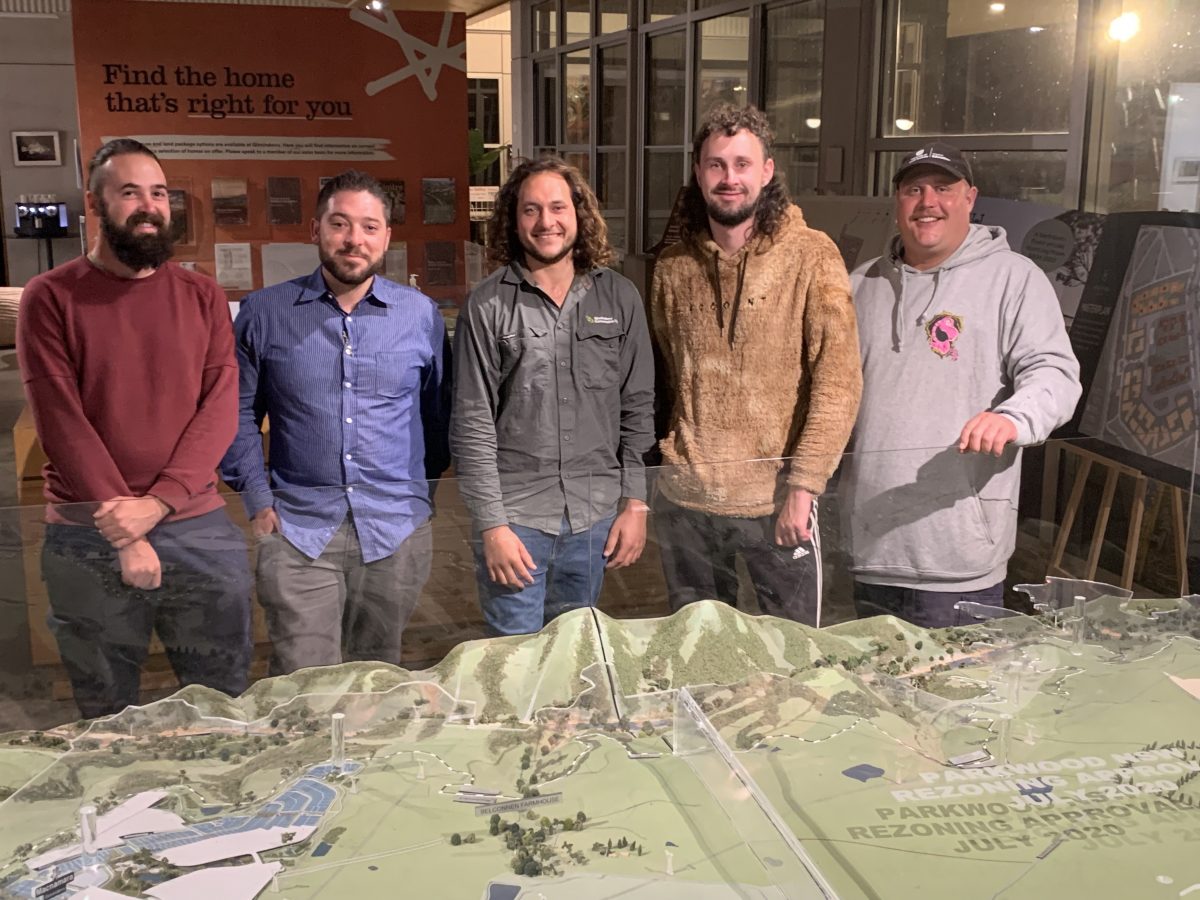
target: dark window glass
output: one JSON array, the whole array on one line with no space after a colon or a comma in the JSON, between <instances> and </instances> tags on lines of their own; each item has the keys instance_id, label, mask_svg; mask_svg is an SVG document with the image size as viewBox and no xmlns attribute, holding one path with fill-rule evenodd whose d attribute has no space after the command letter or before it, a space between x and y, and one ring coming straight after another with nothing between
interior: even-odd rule
<instances>
[{"instance_id":1,"label":"dark window glass","mask_svg":"<svg viewBox=\"0 0 1200 900\"><path fill-rule=\"evenodd\" d=\"M598 113L598 144L603 145L618 145L626 143L626 133L628 86L628 57L626 45L621 45L603 48L599 51L600 77L601 88Z\"/></svg>"},{"instance_id":2,"label":"dark window glass","mask_svg":"<svg viewBox=\"0 0 1200 900\"><path fill-rule=\"evenodd\" d=\"M485 144L498 144L500 140L499 80L495 79L468 78L468 128L481 131Z\"/></svg>"}]
</instances>

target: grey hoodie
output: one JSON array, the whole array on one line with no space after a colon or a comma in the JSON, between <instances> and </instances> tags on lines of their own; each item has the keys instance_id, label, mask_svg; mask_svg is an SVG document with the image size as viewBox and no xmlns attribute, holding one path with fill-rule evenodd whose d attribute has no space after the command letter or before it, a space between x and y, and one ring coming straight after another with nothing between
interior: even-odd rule
<instances>
[{"instance_id":1,"label":"grey hoodie","mask_svg":"<svg viewBox=\"0 0 1200 900\"><path fill-rule=\"evenodd\" d=\"M1021 447L1044 441L1055 428L1069 419L1080 396L1079 367L1069 343L1057 299L1048 279L1030 260L1010 250L1002 228L972 225L961 247L939 267L922 272L902 263L899 237L893 240L889 253L855 270L852 280L864 372L863 397L854 433L854 450L844 462L841 492L856 579L864 582L950 592L978 590L1003 581L1015 542ZM1003 414L1016 424L1017 440L999 457L956 450L962 426L983 410Z\"/></svg>"}]
</instances>

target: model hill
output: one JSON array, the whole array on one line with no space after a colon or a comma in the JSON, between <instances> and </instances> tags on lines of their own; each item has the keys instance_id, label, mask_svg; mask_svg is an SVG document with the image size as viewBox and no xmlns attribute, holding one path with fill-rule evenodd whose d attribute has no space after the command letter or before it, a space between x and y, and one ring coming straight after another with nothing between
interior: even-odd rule
<instances>
[{"instance_id":1,"label":"model hill","mask_svg":"<svg viewBox=\"0 0 1200 900\"><path fill-rule=\"evenodd\" d=\"M923 653L944 654L947 649L928 632L891 617L879 617L818 630L803 624L767 616L749 616L723 603L707 601L687 605L670 617L639 620L617 620L595 613L607 660L613 664L621 695L630 695L691 685L734 684L757 674L768 673L792 677L816 667L851 661L857 666L870 659L877 662Z\"/></svg>"},{"instance_id":2,"label":"model hill","mask_svg":"<svg viewBox=\"0 0 1200 900\"><path fill-rule=\"evenodd\" d=\"M571 610L536 634L470 641L459 645L431 670L412 671L382 663L354 662L260 680L238 699L198 686L188 687L163 700L78 727L75 733L107 733L134 736L238 727L267 730L343 712L348 730L370 728L391 719L415 716L459 717L484 723L528 721L538 712L572 709L583 699L591 714L621 715L622 698L694 685L729 685L764 674L794 678L826 665L854 671L908 658L940 656L948 651L936 635L887 616L820 629L768 616L749 616L723 603L705 601L689 605L668 618L615 620L594 609Z\"/></svg>"},{"instance_id":3,"label":"model hill","mask_svg":"<svg viewBox=\"0 0 1200 900\"><path fill-rule=\"evenodd\" d=\"M537 634L464 642L430 670L412 671L382 663L355 662L261 680L237 699L197 686L186 687L167 699L60 731L77 735L109 732L129 736L228 728L269 729L343 712L350 731L373 727L384 721L413 716L457 717L481 722L527 722L538 713L573 709L583 700L590 715L623 715L624 699L689 686L732 685L764 674L796 679L824 666L852 673L898 675L934 667L973 646L1018 643L1063 633L1043 619L1015 615L968 628L927 631L889 616L858 620L821 629L767 616L749 616L721 602L692 603L669 617L629 620L612 619L595 609L578 609L562 615ZM1135 645L1178 634L1200 635L1200 609L1188 599L1123 602L1103 596L1088 605L1088 639L1127 654Z\"/></svg>"}]
</instances>

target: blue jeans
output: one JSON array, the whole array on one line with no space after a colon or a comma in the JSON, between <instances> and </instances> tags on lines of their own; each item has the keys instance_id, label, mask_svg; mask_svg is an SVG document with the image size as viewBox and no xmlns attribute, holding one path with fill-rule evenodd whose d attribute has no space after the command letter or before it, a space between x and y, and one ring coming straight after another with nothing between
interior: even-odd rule
<instances>
[{"instance_id":1,"label":"blue jeans","mask_svg":"<svg viewBox=\"0 0 1200 900\"><path fill-rule=\"evenodd\" d=\"M476 573L482 611L489 632L496 636L536 633L557 616L571 609L595 606L602 586L606 562L603 550L616 514L597 521L589 529L573 535L565 515L558 535L519 525L509 526L525 546L535 564L533 584L516 589L493 582L488 575L480 539L474 542Z\"/></svg>"}]
</instances>

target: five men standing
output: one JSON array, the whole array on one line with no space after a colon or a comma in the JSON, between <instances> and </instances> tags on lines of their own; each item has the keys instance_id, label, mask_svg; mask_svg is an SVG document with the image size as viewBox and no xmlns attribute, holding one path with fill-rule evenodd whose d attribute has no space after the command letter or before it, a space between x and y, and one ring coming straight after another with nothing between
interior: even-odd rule
<instances>
[{"instance_id":1,"label":"five men standing","mask_svg":"<svg viewBox=\"0 0 1200 900\"><path fill-rule=\"evenodd\" d=\"M32 279L23 292L18 327L19 363L40 442L50 460L45 469L48 522L42 564L51 610L49 620L80 711L87 718L116 712L138 700L140 671L153 629L159 634L180 684L201 684L237 695L246 688L250 655L250 579L244 539L224 510L214 471L236 428L237 370L226 296L214 281L171 264L170 211L165 177L155 155L138 141L119 139L105 143L90 161L86 202L101 228L90 253Z\"/></svg>"},{"instance_id":2,"label":"five men standing","mask_svg":"<svg viewBox=\"0 0 1200 900\"><path fill-rule=\"evenodd\" d=\"M473 290L457 322L455 339L454 408L451 438L461 493L473 520L478 588L486 625L495 635L536 632L559 612L596 603L605 569L626 566L638 560L645 542L647 505L644 458L653 445L653 361L642 301L633 283L605 266L614 258L595 196L579 172L559 160L548 158L518 166L500 192L488 250L501 267Z\"/></svg>"},{"instance_id":3,"label":"five men standing","mask_svg":"<svg viewBox=\"0 0 1200 900\"><path fill-rule=\"evenodd\" d=\"M596 199L579 171L552 157L520 165L500 191L489 250L501 267L473 290L457 322L452 421L444 320L429 297L379 276L390 240L388 195L372 176L350 170L322 187L311 232L322 265L313 273L248 295L231 330L223 294L212 281L171 264L166 180L153 153L134 140L108 142L90 163L87 202L102 226L92 253L33 280L23 294L18 336L21 367L48 466L49 525L43 564L54 631L82 713L96 717L137 701L139 669L156 628L181 682L243 691L249 662L249 579L244 545L216 492L214 466L245 499L258 547L258 589L274 644L273 673L357 659L400 663L402 634L431 568L431 479L446 470L452 445L475 536L476 575L485 622L494 635L534 632L566 609L595 605L606 569L631 565L642 554L648 522L645 457L653 446L654 379L649 328L638 291L608 266L614 256ZM681 242L665 251L654 273L648 308L668 380L658 388L671 409L656 518L671 607L706 598L736 601L735 556L743 556L764 612L815 624L820 618L820 560L816 505L855 425L859 451L847 459L844 481L860 615L891 613L933 627L956 623L959 599L998 603L1014 538L1020 450L1068 419L1080 394L1078 371L1050 284L1033 264L1008 249L1002 229L969 225L977 188L960 152L937 142L907 156L895 177L898 236L887 254L854 273L855 301L840 255L829 238L807 226L775 172L768 122L756 109L721 106L707 114L696 136ZM260 428L269 416L272 466L266 473Z\"/></svg>"},{"instance_id":4,"label":"five men standing","mask_svg":"<svg viewBox=\"0 0 1200 900\"><path fill-rule=\"evenodd\" d=\"M311 228L322 264L312 274L250 294L244 299L235 326L241 380L237 436L221 464L223 478L242 494L258 541L258 592L274 648L272 673L351 660L376 660L400 664L402 634L430 572L432 495L426 478L437 478L449 463L446 442L449 413L447 341L443 320L433 301L414 289L379 276L390 239L390 200L376 178L351 170L332 179L322 188ZM265 415L270 423L270 483L266 475L260 430Z\"/></svg>"},{"instance_id":5,"label":"five men standing","mask_svg":"<svg viewBox=\"0 0 1200 900\"><path fill-rule=\"evenodd\" d=\"M768 120L757 109L725 105L709 112L695 137L693 174L687 190L683 240L664 251L655 269L650 304L654 334L665 361L668 383L657 387L671 409L668 435L659 443L667 468L659 482L661 501L656 517L671 608L702 599L737 600L736 553L742 554L764 612L813 624L819 619L820 563L815 500L836 468L853 425L861 387L855 319L844 262L831 239L807 226L775 171Z\"/></svg>"}]
</instances>

